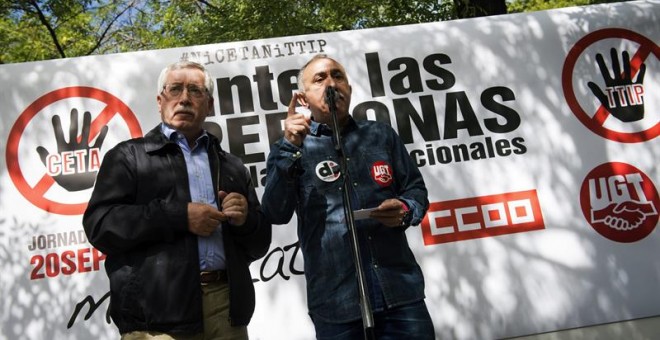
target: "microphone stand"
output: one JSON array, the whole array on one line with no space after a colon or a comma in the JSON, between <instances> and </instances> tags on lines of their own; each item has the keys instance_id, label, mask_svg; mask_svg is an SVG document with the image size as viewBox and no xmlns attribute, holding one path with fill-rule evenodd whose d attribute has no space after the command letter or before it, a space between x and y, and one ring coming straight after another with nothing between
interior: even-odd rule
<instances>
[{"instance_id":1,"label":"microphone stand","mask_svg":"<svg viewBox=\"0 0 660 340\"><path fill-rule=\"evenodd\" d=\"M335 101L337 94L336 90L332 86L327 86L325 93L325 99L332 117L333 128L333 137L335 150L339 156L340 164L340 173L343 177L343 206L347 222L350 238L358 282L358 287L365 340L376 339L373 332L374 324L374 320L368 293L365 276L360 257L360 252L351 201L350 190L350 180L341 138L337 115L337 110Z\"/></svg>"}]
</instances>

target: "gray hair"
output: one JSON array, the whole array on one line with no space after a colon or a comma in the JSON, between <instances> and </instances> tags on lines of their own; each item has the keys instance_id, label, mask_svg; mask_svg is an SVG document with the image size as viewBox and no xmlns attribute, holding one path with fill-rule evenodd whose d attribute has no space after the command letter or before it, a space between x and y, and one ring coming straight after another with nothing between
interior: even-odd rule
<instances>
[{"instance_id":1,"label":"gray hair","mask_svg":"<svg viewBox=\"0 0 660 340\"><path fill-rule=\"evenodd\" d=\"M307 67L313 62L319 59L329 59L339 64L336 60L330 57L326 54L318 54L316 55L315 55L300 68L298 75L298 90L301 92L305 92L303 80L303 74ZM343 69L343 65L340 65L342 68Z\"/></svg>"},{"instance_id":2,"label":"gray hair","mask_svg":"<svg viewBox=\"0 0 660 340\"><path fill-rule=\"evenodd\" d=\"M167 66L162 70L159 76L157 86L157 94L161 93L165 84L165 80L167 76L170 71L191 68L201 70L204 74L204 85L207 89L208 93L212 95L214 87L213 84L213 80L208 72L202 64L196 62L190 61L178 61Z\"/></svg>"}]
</instances>

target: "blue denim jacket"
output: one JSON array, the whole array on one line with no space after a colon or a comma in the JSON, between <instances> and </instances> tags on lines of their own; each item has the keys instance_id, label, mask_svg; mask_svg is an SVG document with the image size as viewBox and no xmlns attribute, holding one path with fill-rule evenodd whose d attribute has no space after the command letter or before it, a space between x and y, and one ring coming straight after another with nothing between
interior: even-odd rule
<instances>
[{"instance_id":1,"label":"blue denim jacket","mask_svg":"<svg viewBox=\"0 0 660 340\"><path fill-rule=\"evenodd\" d=\"M267 163L267 182L262 200L262 211L276 224L287 224L295 211L297 215L297 230L304 261L304 268L307 284L307 299L310 316L329 322L340 323L361 319L361 313L356 274L349 234L343 207L343 177L337 174L340 162L329 127L313 121L308 134L300 148L282 138L272 146ZM412 225L419 225L428 207L427 191L422 177L395 131L388 125L371 121L356 121L352 119L342 132L342 141L349 175L353 210L375 207L388 198L397 198L405 202L413 213ZM424 299L424 281L422 273L408 244L404 227L387 227L372 219L355 221L362 261L373 311L406 304Z\"/></svg>"}]
</instances>

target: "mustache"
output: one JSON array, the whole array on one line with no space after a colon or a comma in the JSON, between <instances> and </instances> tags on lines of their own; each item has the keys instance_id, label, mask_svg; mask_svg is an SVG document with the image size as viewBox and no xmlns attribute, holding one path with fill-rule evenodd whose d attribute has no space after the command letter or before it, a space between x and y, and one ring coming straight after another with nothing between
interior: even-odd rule
<instances>
[{"instance_id":1,"label":"mustache","mask_svg":"<svg viewBox=\"0 0 660 340\"><path fill-rule=\"evenodd\" d=\"M325 90L325 95L324 97L326 104L331 105L335 105L337 101L341 99L343 100L345 96L334 87L330 86L327 86Z\"/></svg>"},{"instance_id":2,"label":"mustache","mask_svg":"<svg viewBox=\"0 0 660 340\"><path fill-rule=\"evenodd\" d=\"M194 115L195 113L192 109L186 108L180 108L182 109L178 109L174 110L174 114L189 114Z\"/></svg>"}]
</instances>

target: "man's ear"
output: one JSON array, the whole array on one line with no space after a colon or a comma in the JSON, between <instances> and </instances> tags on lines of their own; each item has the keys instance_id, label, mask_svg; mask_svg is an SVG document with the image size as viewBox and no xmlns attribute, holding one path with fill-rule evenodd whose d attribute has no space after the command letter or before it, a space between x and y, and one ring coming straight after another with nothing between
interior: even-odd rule
<instances>
[{"instance_id":1,"label":"man's ear","mask_svg":"<svg viewBox=\"0 0 660 340\"><path fill-rule=\"evenodd\" d=\"M213 116L214 114L214 97L210 96L208 103L208 109L207 116Z\"/></svg>"},{"instance_id":2,"label":"man's ear","mask_svg":"<svg viewBox=\"0 0 660 340\"><path fill-rule=\"evenodd\" d=\"M308 101L307 103L306 97L304 92L300 92L297 98L297 102L302 106L308 108L309 106Z\"/></svg>"}]
</instances>

